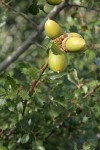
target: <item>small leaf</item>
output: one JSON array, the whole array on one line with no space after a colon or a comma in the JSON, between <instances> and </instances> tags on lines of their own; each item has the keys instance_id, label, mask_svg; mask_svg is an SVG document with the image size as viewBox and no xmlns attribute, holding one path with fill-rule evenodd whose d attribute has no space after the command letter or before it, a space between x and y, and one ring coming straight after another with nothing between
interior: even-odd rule
<instances>
[{"instance_id":1,"label":"small leaf","mask_svg":"<svg viewBox=\"0 0 100 150\"><path fill-rule=\"evenodd\" d=\"M0 150L7 150L7 148L5 146L1 145L0 146Z\"/></svg>"},{"instance_id":2,"label":"small leaf","mask_svg":"<svg viewBox=\"0 0 100 150\"><path fill-rule=\"evenodd\" d=\"M77 147L76 142L74 145L74 150L78 150Z\"/></svg>"},{"instance_id":3,"label":"small leaf","mask_svg":"<svg viewBox=\"0 0 100 150\"><path fill-rule=\"evenodd\" d=\"M77 70L74 69L73 74L76 81L80 80L78 78Z\"/></svg>"},{"instance_id":4,"label":"small leaf","mask_svg":"<svg viewBox=\"0 0 100 150\"><path fill-rule=\"evenodd\" d=\"M38 140L32 143L32 150L45 150L45 147L43 146L43 142L39 140Z\"/></svg>"},{"instance_id":5,"label":"small leaf","mask_svg":"<svg viewBox=\"0 0 100 150\"><path fill-rule=\"evenodd\" d=\"M56 103L65 108L67 107L67 104L63 103L64 102L57 101L55 100Z\"/></svg>"},{"instance_id":6,"label":"small leaf","mask_svg":"<svg viewBox=\"0 0 100 150\"><path fill-rule=\"evenodd\" d=\"M1 98L0 99L0 106L1 106L5 105L6 101L5 99Z\"/></svg>"},{"instance_id":7,"label":"small leaf","mask_svg":"<svg viewBox=\"0 0 100 150\"><path fill-rule=\"evenodd\" d=\"M83 86L82 87L84 91L84 93L87 93L88 89L89 88L85 85Z\"/></svg>"},{"instance_id":8,"label":"small leaf","mask_svg":"<svg viewBox=\"0 0 100 150\"><path fill-rule=\"evenodd\" d=\"M40 10L41 10L45 13L47 14L44 9L44 5L40 4L42 5L38 5Z\"/></svg>"},{"instance_id":9,"label":"small leaf","mask_svg":"<svg viewBox=\"0 0 100 150\"><path fill-rule=\"evenodd\" d=\"M57 55L57 54L61 54L63 52L61 52L58 44L56 42L56 44L53 42L52 41L51 48L52 52Z\"/></svg>"},{"instance_id":10,"label":"small leaf","mask_svg":"<svg viewBox=\"0 0 100 150\"><path fill-rule=\"evenodd\" d=\"M96 26L94 25L100 26L100 20L95 20L97 21L92 21L88 24L91 25Z\"/></svg>"},{"instance_id":11,"label":"small leaf","mask_svg":"<svg viewBox=\"0 0 100 150\"><path fill-rule=\"evenodd\" d=\"M89 62L94 60L95 56L95 52L91 50L87 50L85 53L86 57Z\"/></svg>"},{"instance_id":12,"label":"small leaf","mask_svg":"<svg viewBox=\"0 0 100 150\"><path fill-rule=\"evenodd\" d=\"M22 102L21 102L17 104L17 108L18 112L22 112L23 110L23 106Z\"/></svg>"},{"instance_id":13,"label":"small leaf","mask_svg":"<svg viewBox=\"0 0 100 150\"><path fill-rule=\"evenodd\" d=\"M71 82L76 85L76 83L71 74L67 74L67 79Z\"/></svg>"},{"instance_id":14,"label":"small leaf","mask_svg":"<svg viewBox=\"0 0 100 150\"><path fill-rule=\"evenodd\" d=\"M51 75L50 78L52 80L58 79L64 77L62 76L66 76L66 71L65 73L61 73L56 75Z\"/></svg>"},{"instance_id":15,"label":"small leaf","mask_svg":"<svg viewBox=\"0 0 100 150\"><path fill-rule=\"evenodd\" d=\"M6 96L6 99L11 99L11 100L15 99L17 95L16 92L17 91L10 90L9 91Z\"/></svg>"},{"instance_id":16,"label":"small leaf","mask_svg":"<svg viewBox=\"0 0 100 150\"><path fill-rule=\"evenodd\" d=\"M28 142L30 137L29 138L29 134L27 134L23 135L23 137L21 139L21 143L27 143Z\"/></svg>"},{"instance_id":17,"label":"small leaf","mask_svg":"<svg viewBox=\"0 0 100 150\"><path fill-rule=\"evenodd\" d=\"M72 32L76 32L77 34L78 30L77 27L73 25L73 26L70 27L70 31Z\"/></svg>"},{"instance_id":18,"label":"small leaf","mask_svg":"<svg viewBox=\"0 0 100 150\"><path fill-rule=\"evenodd\" d=\"M83 146L83 150L91 150L91 148L89 144L84 144Z\"/></svg>"},{"instance_id":19,"label":"small leaf","mask_svg":"<svg viewBox=\"0 0 100 150\"><path fill-rule=\"evenodd\" d=\"M98 66L100 66L100 58L99 57L94 59L94 63Z\"/></svg>"},{"instance_id":20,"label":"small leaf","mask_svg":"<svg viewBox=\"0 0 100 150\"><path fill-rule=\"evenodd\" d=\"M22 90L18 93L21 98L25 100L25 99L29 99L28 91L27 93L25 90Z\"/></svg>"},{"instance_id":21,"label":"small leaf","mask_svg":"<svg viewBox=\"0 0 100 150\"><path fill-rule=\"evenodd\" d=\"M29 13L31 13L33 15L37 15L39 12L39 7L37 3L37 0L34 0L33 2L28 9Z\"/></svg>"},{"instance_id":22,"label":"small leaf","mask_svg":"<svg viewBox=\"0 0 100 150\"><path fill-rule=\"evenodd\" d=\"M9 88L9 85L13 90L17 88L17 84L15 79L14 81L14 78L10 76L7 76L6 81L6 86L7 84Z\"/></svg>"},{"instance_id":23,"label":"small leaf","mask_svg":"<svg viewBox=\"0 0 100 150\"><path fill-rule=\"evenodd\" d=\"M38 78L38 74L39 72L37 68L33 67L29 68L24 68L22 69L22 73L29 77L31 79L37 79Z\"/></svg>"}]
</instances>

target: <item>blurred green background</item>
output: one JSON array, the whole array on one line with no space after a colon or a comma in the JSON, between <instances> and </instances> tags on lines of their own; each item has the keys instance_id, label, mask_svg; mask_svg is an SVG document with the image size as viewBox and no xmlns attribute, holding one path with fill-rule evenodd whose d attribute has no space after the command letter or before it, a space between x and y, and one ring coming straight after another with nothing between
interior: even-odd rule
<instances>
[{"instance_id":1,"label":"blurred green background","mask_svg":"<svg viewBox=\"0 0 100 150\"><path fill-rule=\"evenodd\" d=\"M48 68L45 71L40 81L40 84L36 88L32 96L29 96L28 93L32 80L38 80L40 69L48 58L48 46L50 42L50 38L46 37L44 32L40 35L38 39L14 62L5 70L0 75L0 150L100 150L100 106L99 108L100 100L100 89L95 89L100 83L100 10L100 2L91 0L69 0L69 5L59 13L54 20L63 28L64 32L76 32L81 34L86 41L87 47L85 52L81 53L68 53L68 67L64 72L59 74L55 73ZM0 3L0 62L1 62L15 51L16 51L29 36L43 20L54 7L48 4L43 0L35 1L37 0L12 0L10 1L6 0ZM29 22L21 13L28 17L32 22ZM83 7L75 7L79 5L87 7L87 9ZM86 94L90 91L90 95ZM36 23L36 26L31 23Z\"/></svg>"}]
</instances>

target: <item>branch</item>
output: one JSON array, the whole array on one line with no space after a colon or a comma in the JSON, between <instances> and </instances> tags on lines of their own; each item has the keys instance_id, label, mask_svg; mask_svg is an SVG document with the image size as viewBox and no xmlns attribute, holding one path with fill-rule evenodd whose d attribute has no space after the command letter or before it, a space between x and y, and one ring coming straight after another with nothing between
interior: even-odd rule
<instances>
[{"instance_id":1,"label":"branch","mask_svg":"<svg viewBox=\"0 0 100 150\"><path fill-rule=\"evenodd\" d=\"M48 66L48 63L44 64L40 71L40 74L37 80L33 80L31 83L31 85L29 91L29 95L31 96L33 94L34 90L39 83L42 76L44 72Z\"/></svg>"},{"instance_id":2,"label":"branch","mask_svg":"<svg viewBox=\"0 0 100 150\"><path fill-rule=\"evenodd\" d=\"M15 50L14 53L11 54L11 56L8 56L2 63L1 61L0 68L0 72L4 71L10 64L17 60L18 57L22 54L36 41L43 31L44 27L44 25L47 19L50 18L52 19L56 17L60 11L66 7L66 1L63 2L59 5L54 7L50 12L44 19L38 27L38 31L31 32L33 33L28 37L24 43L22 43L22 45Z\"/></svg>"},{"instance_id":3,"label":"branch","mask_svg":"<svg viewBox=\"0 0 100 150\"><path fill-rule=\"evenodd\" d=\"M84 95L83 99L84 97L84 99L93 94L96 90L100 88L100 85L97 85L96 87L91 90L85 95Z\"/></svg>"},{"instance_id":4,"label":"branch","mask_svg":"<svg viewBox=\"0 0 100 150\"><path fill-rule=\"evenodd\" d=\"M2 3L4 6L10 10L11 10L15 13L21 16L30 23L33 25L31 26L34 26L37 31L37 25L25 14L16 10L7 3L6 4L3 0Z\"/></svg>"},{"instance_id":5,"label":"branch","mask_svg":"<svg viewBox=\"0 0 100 150\"><path fill-rule=\"evenodd\" d=\"M100 12L100 10L98 10L94 8L90 8L86 6L75 4L68 4L68 6L73 7L81 7L87 9L93 10L99 12Z\"/></svg>"}]
</instances>

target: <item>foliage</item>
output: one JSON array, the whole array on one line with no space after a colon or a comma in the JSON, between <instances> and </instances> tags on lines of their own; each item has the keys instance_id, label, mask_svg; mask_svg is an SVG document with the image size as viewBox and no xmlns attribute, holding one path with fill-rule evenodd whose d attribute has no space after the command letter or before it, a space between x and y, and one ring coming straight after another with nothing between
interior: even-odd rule
<instances>
[{"instance_id":1,"label":"foliage","mask_svg":"<svg viewBox=\"0 0 100 150\"><path fill-rule=\"evenodd\" d=\"M100 64L99 53L100 45L99 40L100 24L98 11L91 10L94 8L99 10L100 2L92 0L92 2L84 0L72 0L68 2L73 5L61 11L55 18L56 22L67 32L78 32L83 36L87 44L87 51L80 53L68 53L68 65L65 71L60 74L52 72L49 67L43 65L46 61L48 57L48 49L51 40L45 36L44 32L38 37L37 42L33 42L32 46L25 52L19 58L0 74L0 150L71 150L99 150L100 144L99 140L100 136L100 110L99 106L100 92ZM7 5L0 5L0 61L2 62L8 55L10 56L27 38L32 32L37 30L36 26L40 24L43 19L50 12L47 10L51 10L55 7L45 3L45 0L34 1L14 0ZM89 10L82 7L74 7L75 4L88 6ZM28 15L29 20L25 19ZM36 23L35 27L32 23ZM6 0L6 3L10 1ZM22 14L25 14L24 18ZM31 89L33 85L34 89Z\"/></svg>"}]
</instances>

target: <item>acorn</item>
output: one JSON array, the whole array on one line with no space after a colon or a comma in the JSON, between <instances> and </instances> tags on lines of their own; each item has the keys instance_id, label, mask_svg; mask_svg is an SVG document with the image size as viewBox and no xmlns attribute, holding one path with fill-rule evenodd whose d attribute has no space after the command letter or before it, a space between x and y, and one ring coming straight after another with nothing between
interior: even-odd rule
<instances>
[{"instance_id":1,"label":"acorn","mask_svg":"<svg viewBox=\"0 0 100 150\"><path fill-rule=\"evenodd\" d=\"M66 49L67 51L72 52L83 51L85 49L86 43L84 39L80 37L76 36L74 37L69 37L66 41Z\"/></svg>"},{"instance_id":2,"label":"acorn","mask_svg":"<svg viewBox=\"0 0 100 150\"><path fill-rule=\"evenodd\" d=\"M44 29L45 31L46 36L47 36L52 39L54 39L58 37L63 34L63 32L60 26L54 21L48 18L48 19L45 23Z\"/></svg>"},{"instance_id":3,"label":"acorn","mask_svg":"<svg viewBox=\"0 0 100 150\"><path fill-rule=\"evenodd\" d=\"M61 0L46 0L48 4L53 5L57 5L61 3L63 1Z\"/></svg>"},{"instance_id":4,"label":"acorn","mask_svg":"<svg viewBox=\"0 0 100 150\"><path fill-rule=\"evenodd\" d=\"M57 54L53 53L51 49L49 53L49 57L48 61L50 69L53 70L53 71L58 73L64 71L66 69L68 61L67 56L65 52L61 52Z\"/></svg>"}]
</instances>

